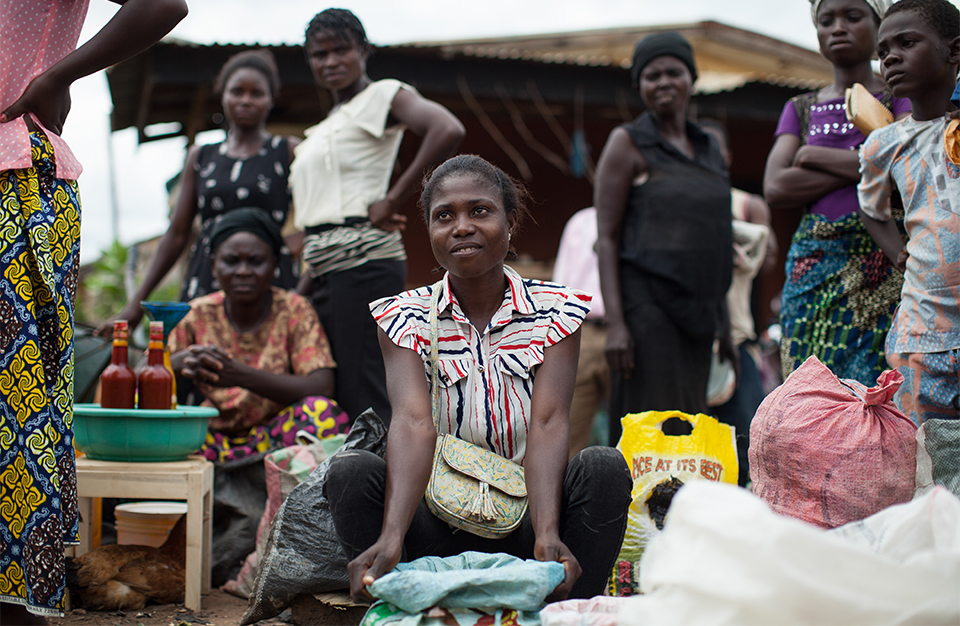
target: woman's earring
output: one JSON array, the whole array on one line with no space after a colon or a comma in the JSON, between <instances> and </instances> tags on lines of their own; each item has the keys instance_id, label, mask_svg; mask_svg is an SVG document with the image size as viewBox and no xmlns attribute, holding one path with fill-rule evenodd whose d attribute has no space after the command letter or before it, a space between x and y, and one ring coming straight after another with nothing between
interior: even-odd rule
<instances>
[{"instance_id":1,"label":"woman's earring","mask_svg":"<svg viewBox=\"0 0 960 626\"><path fill-rule=\"evenodd\" d=\"M512 238L512 232L509 232L508 230L508 242L510 242Z\"/></svg>"}]
</instances>

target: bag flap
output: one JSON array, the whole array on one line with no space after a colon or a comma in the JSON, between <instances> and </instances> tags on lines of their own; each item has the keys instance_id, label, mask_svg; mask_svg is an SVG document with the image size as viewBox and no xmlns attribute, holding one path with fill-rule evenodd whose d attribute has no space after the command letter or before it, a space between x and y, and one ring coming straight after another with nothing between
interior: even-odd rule
<instances>
[{"instance_id":1,"label":"bag flap","mask_svg":"<svg viewBox=\"0 0 960 626\"><path fill-rule=\"evenodd\" d=\"M439 443L442 457L447 464L460 473L470 476L514 497L526 497L527 493L525 485L523 467L495 453L450 435L443 435Z\"/></svg>"}]
</instances>

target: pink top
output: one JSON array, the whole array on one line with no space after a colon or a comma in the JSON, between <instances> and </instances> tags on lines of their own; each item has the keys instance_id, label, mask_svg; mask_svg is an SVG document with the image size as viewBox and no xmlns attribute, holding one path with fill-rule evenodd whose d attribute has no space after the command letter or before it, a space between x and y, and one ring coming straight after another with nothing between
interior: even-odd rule
<instances>
[{"instance_id":1,"label":"pink top","mask_svg":"<svg viewBox=\"0 0 960 626\"><path fill-rule=\"evenodd\" d=\"M597 214L595 207L589 207L574 214L568 221L564 229L559 246L553 272L553 282L592 294L591 309L585 318L603 320L605 313L604 305L601 295L598 262L595 246L598 236Z\"/></svg>"},{"instance_id":2,"label":"pink top","mask_svg":"<svg viewBox=\"0 0 960 626\"><path fill-rule=\"evenodd\" d=\"M89 0L0 0L0 112L11 105L20 97L30 81L75 49L86 15ZM32 164L30 140L26 123L22 117L0 125L0 171L31 168ZM54 150L57 166L57 178L76 180L83 169L65 142L51 131L43 129ZM35 118L38 127L43 128Z\"/></svg>"}]
</instances>

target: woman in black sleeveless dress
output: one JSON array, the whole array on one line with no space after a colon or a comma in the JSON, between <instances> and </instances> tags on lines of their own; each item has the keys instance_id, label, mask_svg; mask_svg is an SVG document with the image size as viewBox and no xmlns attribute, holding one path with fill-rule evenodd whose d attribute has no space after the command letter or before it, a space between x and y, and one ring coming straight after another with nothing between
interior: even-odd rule
<instances>
[{"instance_id":1,"label":"woman in black sleeveless dress","mask_svg":"<svg viewBox=\"0 0 960 626\"><path fill-rule=\"evenodd\" d=\"M266 121L279 88L279 74L273 56L264 50L242 52L230 58L222 68L216 82L216 89L221 95L224 114L228 124L227 138L223 143L190 147L182 175L180 196L168 230L162 240L144 279L117 318L128 320L132 329L142 318L140 304L158 285L186 248L195 218L200 217L201 231L192 250L190 265L181 293L181 299L185 301L219 290L211 272L210 235L221 216L235 209L250 207L265 210L281 228L286 221L290 205L288 182L289 165L299 138L272 136L265 130ZM285 245L274 285L290 289L296 286L297 277L290 251ZM112 318L98 328L98 334L108 334L112 326Z\"/></svg>"},{"instance_id":2,"label":"woman in black sleeveless dress","mask_svg":"<svg viewBox=\"0 0 960 626\"><path fill-rule=\"evenodd\" d=\"M598 260L607 324L607 357L611 367L610 440L614 446L620 437L620 418L626 414L652 410L677 410L692 414L706 412L707 383L714 339L720 334L726 294L731 279L733 246L729 178L717 141L687 119L690 95L697 73L690 44L675 31L649 35L637 44L632 72L648 111L639 118L612 131L598 163L595 199L598 215Z\"/></svg>"}]
</instances>

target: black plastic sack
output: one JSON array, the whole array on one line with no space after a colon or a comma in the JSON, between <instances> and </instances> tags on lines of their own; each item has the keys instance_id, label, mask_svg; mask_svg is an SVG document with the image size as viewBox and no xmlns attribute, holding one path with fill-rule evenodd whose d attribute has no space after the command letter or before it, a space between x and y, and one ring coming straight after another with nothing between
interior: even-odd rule
<instances>
[{"instance_id":1,"label":"black plastic sack","mask_svg":"<svg viewBox=\"0 0 960 626\"><path fill-rule=\"evenodd\" d=\"M268 453L264 452L233 461L215 464L214 487L212 560L211 565L211 582L213 587L219 587L237 576L247 555L256 549L256 533L266 505L267 494L264 458Z\"/></svg>"},{"instance_id":2,"label":"black plastic sack","mask_svg":"<svg viewBox=\"0 0 960 626\"><path fill-rule=\"evenodd\" d=\"M338 540L327 500L323 495L323 485L331 459L345 450L366 450L381 456L385 453L387 431L381 420L371 408L356 419L342 447L333 455L322 462L309 477L292 491L282 505L274 518L247 611L241 622L243 626L279 615L300 594L324 593L349 588L349 583L346 572L347 558Z\"/></svg>"}]
</instances>

